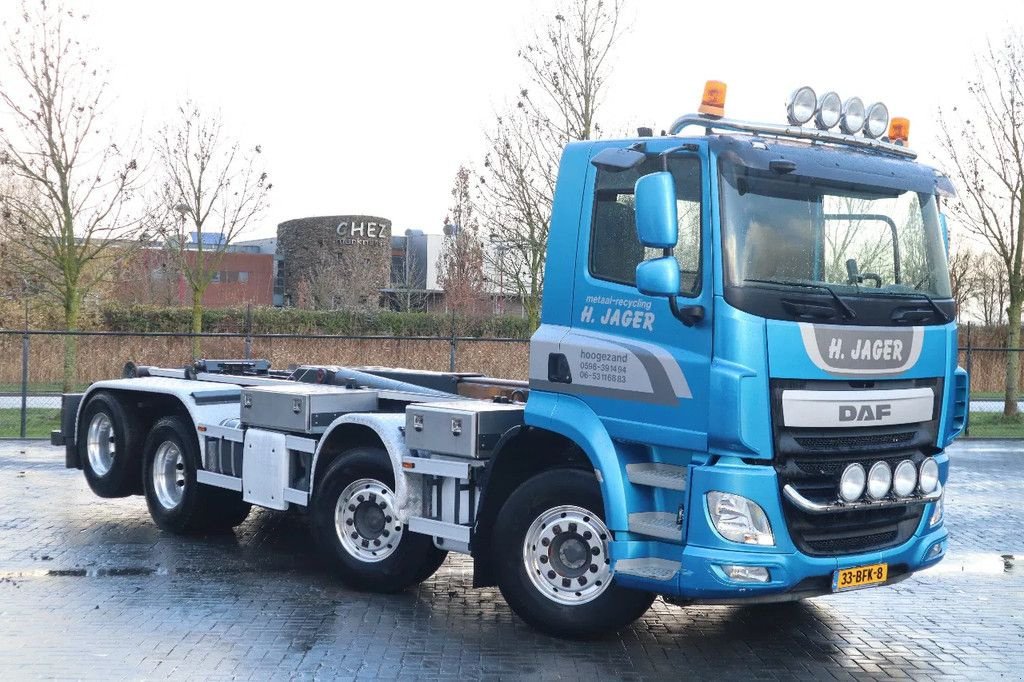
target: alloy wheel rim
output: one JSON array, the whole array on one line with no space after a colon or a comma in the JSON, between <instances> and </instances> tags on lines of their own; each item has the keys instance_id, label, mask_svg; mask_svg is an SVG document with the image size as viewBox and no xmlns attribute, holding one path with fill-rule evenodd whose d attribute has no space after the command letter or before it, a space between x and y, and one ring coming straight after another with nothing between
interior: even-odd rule
<instances>
[{"instance_id":1,"label":"alloy wheel rim","mask_svg":"<svg viewBox=\"0 0 1024 682\"><path fill-rule=\"evenodd\" d=\"M106 413L98 412L91 420L87 435L87 454L90 466L95 474L102 477L108 473L112 467L116 454L115 435L112 422Z\"/></svg>"},{"instance_id":2,"label":"alloy wheel rim","mask_svg":"<svg viewBox=\"0 0 1024 682\"><path fill-rule=\"evenodd\" d=\"M610 586L613 577L608 550L611 533L601 519L587 509L572 505L563 505L549 509L538 516L527 530L522 550L525 570L535 588L548 599L562 605L580 605L596 599Z\"/></svg>"},{"instance_id":3,"label":"alloy wheel rim","mask_svg":"<svg viewBox=\"0 0 1024 682\"><path fill-rule=\"evenodd\" d=\"M184 493L186 482L184 458L181 449L174 441L165 441L158 447L154 457L153 471L152 475L155 493L160 504L164 509L170 510L175 508L181 503Z\"/></svg>"},{"instance_id":4,"label":"alloy wheel rim","mask_svg":"<svg viewBox=\"0 0 1024 682\"><path fill-rule=\"evenodd\" d=\"M374 479L364 478L352 482L343 490L337 501L335 511L335 530L343 549L350 555L360 561L372 563L384 560L396 551L403 535L404 527L398 517L395 495L388 486Z\"/></svg>"}]
</instances>

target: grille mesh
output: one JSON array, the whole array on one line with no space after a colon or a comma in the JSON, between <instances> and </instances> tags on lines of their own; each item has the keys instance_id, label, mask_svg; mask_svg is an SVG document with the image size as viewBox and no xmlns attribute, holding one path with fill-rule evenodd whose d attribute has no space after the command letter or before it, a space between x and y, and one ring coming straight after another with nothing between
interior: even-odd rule
<instances>
[{"instance_id":1,"label":"grille mesh","mask_svg":"<svg viewBox=\"0 0 1024 682\"><path fill-rule=\"evenodd\" d=\"M885 546L895 542L898 532L894 530L868 535L843 538L830 538L818 540L805 539L805 543L816 552L824 554L839 553L848 553Z\"/></svg>"},{"instance_id":2,"label":"grille mesh","mask_svg":"<svg viewBox=\"0 0 1024 682\"><path fill-rule=\"evenodd\" d=\"M904 444L909 442L913 439L915 431L897 433L861 435L853 436L801 437L795 437L795 441L802 447L811 450L818 450L827 451L854 448L888 446Z\"/></svg>"},{"instance_id":3,"label":"grille mesh","mask_svg":"<svg viewBox=\"0 0 1024 682\"><path fill-rule=\"evenodd\" d=\"M838 487L838 480L842 472L851 462L844 460L794 459L790 462L804 475L817 478L826 477L830 479L829 484ZM864 466L865 470L869 470L876 461L883 461L889 464L890 469L895 469L896 465L905 459L915 461L915 467L917 463L912 454L903 456L875 457L856 460Z\"/></svg>"}]
</instances>

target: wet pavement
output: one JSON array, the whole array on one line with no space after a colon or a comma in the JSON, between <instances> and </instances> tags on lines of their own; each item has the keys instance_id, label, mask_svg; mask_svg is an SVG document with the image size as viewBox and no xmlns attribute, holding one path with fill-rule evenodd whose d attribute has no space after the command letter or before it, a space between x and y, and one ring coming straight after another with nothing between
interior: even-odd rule
<instances>
[{"instance_id":1,"label":"wet pavement","mask_svg":"<svg viewBox=\"0 0 1024 682\"><path fill-rule=\"evenodd\" d=\"M951 536L948 557L937 567L895 585L783 606L678 608L658 601L645 617L621 633L594 642L574 643L552 639L533 631L512 615L496 589L472 590L469 561L455 556L420 588L392 596L355 593L333 579L318 560L302 514L257 511L233 534L187 538L164 534L150 523L142 497L102 501L91 494L79 472L63 469L63 451L41 443L0 442L0 679L51 678L127 679L168 677L216 679L481 678L630 679L680 678L791 679L1023 679L1024 670L1024 452L1018 443L967 441L951 450L953 468L946 513Z\"/></svg>"}]
</instances>

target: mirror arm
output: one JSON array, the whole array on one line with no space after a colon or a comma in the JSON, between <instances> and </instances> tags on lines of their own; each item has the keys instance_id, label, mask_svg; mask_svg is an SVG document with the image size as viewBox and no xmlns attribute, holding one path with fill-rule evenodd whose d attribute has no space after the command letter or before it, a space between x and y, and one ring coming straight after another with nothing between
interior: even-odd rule
<instances>
[{"instance_id":1,"label":"mirror arm","mask_svg":"<svg viewBox=\"0 0 1024 682\"><path fill-rule=\"evenodd\" d=\"M670 308L673 315L687 327L692 327L703 320L705 316L705 308L701 305L691 305L680 307L678 303L678 296L670 296L669 299Z\"/></svg>"}]
</instances>

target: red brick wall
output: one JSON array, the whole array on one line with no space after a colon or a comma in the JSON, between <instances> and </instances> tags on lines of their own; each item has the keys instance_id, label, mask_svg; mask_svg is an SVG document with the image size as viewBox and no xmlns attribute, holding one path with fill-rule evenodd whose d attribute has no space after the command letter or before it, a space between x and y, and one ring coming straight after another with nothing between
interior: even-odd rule
<instances>
[{"instance_id":1,"label":"red brick wall","mask_svg":"<svg viewBox=\"0 0 1024 682\"><path fill-rule=\"evenodd\" d=\"M170 255L161 249L143 249L135 254L131 263L124 264L118 284L109 290L110 297L125 302L161 305L191 305L191 294L187 282L178 272ZM224 254L219 269L223 273L248 272L247 282L223 281L211 283L204 294L203 304L210 307L226 307L247 304L268 306L273 304L273 279L274 257L270 254L261 254L228 252ZM166 274L163 278L154 277L153 272L161 267ZM188 256L194 258L194 253L189 251Z\"/></svg>"}]
</instances>

